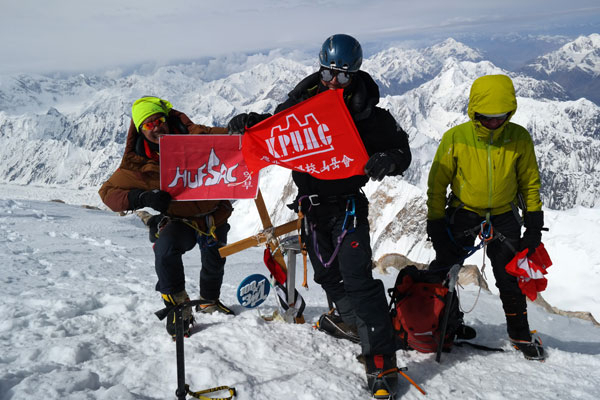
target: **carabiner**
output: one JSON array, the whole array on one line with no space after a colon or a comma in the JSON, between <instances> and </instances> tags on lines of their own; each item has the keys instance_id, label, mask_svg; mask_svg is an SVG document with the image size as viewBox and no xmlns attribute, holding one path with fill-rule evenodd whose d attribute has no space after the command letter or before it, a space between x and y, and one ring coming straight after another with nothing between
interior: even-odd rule
<instances>
[{"instance_id":1,"label":"carabiner","mask_svg":"<svg viewBox=\"0 0 600 400\"><path fill-rule=\"evenodd\" d=\"M484 220L481 224L481 226L479 234L479 238L485 242L488 242L493 239L493 228L492 224L487 222L487 220Z\"/></svg>"},{"instance_id":2,"label":"carabiner","mask_svg":"<svg viewBox=\"0 0 600 400\"><path fill-rule=\"evenodd\" d=\"M342 230L344 230L345 229L348 216L354 217L353 225L355 229L357 224L356 219L356 214L355 199L352 197L347 200L346 211L344 221L342 226ZM350 210L350 206L351 204L351 208Z\"/></svg>"}]
</instances>

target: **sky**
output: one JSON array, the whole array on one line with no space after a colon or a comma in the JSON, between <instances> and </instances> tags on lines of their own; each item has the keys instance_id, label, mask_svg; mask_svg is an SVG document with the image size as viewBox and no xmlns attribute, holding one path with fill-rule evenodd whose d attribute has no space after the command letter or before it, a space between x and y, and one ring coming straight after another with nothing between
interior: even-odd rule
<instances>
[{"instance_id":1,"label":"sky","mask_svg":"<svg viewBox=\"0 0 600 400\"><path fill-rule=\"evenodd\" d=\"M14 199L11 190L0 189L0 314L0 400L27 400L35 398L70 400L161 400L174 398L177 381L175 345L153 313L163 307L161 297L155 290L154 259L146 228L135 214L122 217L116 213L54 202ZM185 340L185 379L193 391L224 385L236 387L237 399L358 400L369 398L362 365L355 359L361 348L357 344L335 339L311 327L328 308L324 293L313 281L309 263L309 289L297 288L306 301L305 324L264 321L260 315L271 315L278 308L272 292L263 304L251 310L238 303L235 292L243 278L255 273L268 275L262 260L262 248L252 248L228 257L220 299L239 315L235 316L197 314L192 336ZM543 363L528 361L511 348L507 339L499 296L468 285L458 289L463 309L467 311L464 320L478 332L472 342L505 350L494 354L463 346L442 355L441 363L435 363L435 354L397 351L398 364L427 394L426 398L406 381L401 379L401 399L565 399L596 400L600 389L600 327L588 321L551 314L530 303L528 311L531 328L538 330L549 358ZM560 278L564 296L577 296L586 284L600 285L600 276L579 274L557 256L559 251L568 257L568 244L585 247L590 258L598 252L593 233L570 236L590 215L574 211L560 222L574 228L551 240L565 243L564 249L553 245L556 264L549 268L549 277ZM199 254L197 247L184 255L187 291L194 298L198 296ZM579 297L579 307L589 309L599 301L596 296ZM391 288L397 273L390 267L387 275L374 274ZM36 199L48 196L38 187ZM298 270L295 281L300 282L302 276ZM563 275L553 275L560 269L565 270ZM597 222L588 224L598 230Z\"/></svg>"},{"instance_id":2,"label":"sky","mask_svg":"<svg viewBox=\"0 0 600 400\"><path fill-rule=\"evenodd\" d=\"M490 2L471 0L444 1L354 0L255 0L251 1L185 0L170 2L151 0L55 0L48 2L33 0L0 0L0 53L2 57L0 73L37 73L93 71L150 63L164 64L179 60L183 61L216 57L232 53L264 51L275 48L298 49L316 52L325 38L335 33L353 34L367 50L371 42L374 50L382 40L416 43L467 35L498 35L516 33L576 35L597 32L600 26L600 7L596 0L541 0Z\"/></svg>"}]
</instances>

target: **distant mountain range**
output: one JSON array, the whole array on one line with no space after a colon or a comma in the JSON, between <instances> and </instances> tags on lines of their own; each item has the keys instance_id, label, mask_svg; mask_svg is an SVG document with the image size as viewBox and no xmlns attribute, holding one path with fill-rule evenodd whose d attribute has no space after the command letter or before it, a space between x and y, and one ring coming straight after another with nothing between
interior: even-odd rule
<instances>
[{"instance_id":1,"label":"distant mountain range","mask_svg":"<svg viewBox=\"0 0 600 400\"><path fill-rule=\"evenodd\" d=\"M488 74L507 74L513 78L518 95L518 110L512 121L525 126L532 134L542 175L542 195L545 206L562 210L577 205L596 207L600 198L600 112L598 90L600 35L594 34L576 40L516 71L506 71L485 60L480 52L452 39L421 49L388 48L364 60L363 69L370 73L380 85L382 95L380 106L389 109L409 135L415 160L403 179L387 178L380 184L369 184L367 190L378 207L373 213L375 247L384 251L386 241L392 242L403 235L408 238L404 248L416 251L424 245L423 236L425 185L431 161L441 135L452 126L467 120L466 111L470 86L477 77ZM272 112L299 80L316 69L315 61L275 57L215 80L208 79L207 69L220 66L201 64L186 64L161 67L148 74L133 74L121 77L75 75L66 78L26 75L0 76L0 182L20 184L78 187L98 187L118 165L123 152L132 101L144 95L156 95L167 99L197 122L207 125L224 126L233 115L245 111ZM283 206L295 194L287 172L270 170L262 175L263 191L276 221L288 218L291 214Z\"/></svg>"},{"instance_id":2,"label":"distant mountain range","mask_svg":"<svg viewBox=\"0 0 600 400\"><path fill-rule=\"evenodd\" d=\"M518 71L541 80L551 80L561 85L573 99L584 97L600 105L600 34L593 34L588 36L582 36L573 41L566 44L559 49L536 59Z\"/></svg>"}]
</instances>

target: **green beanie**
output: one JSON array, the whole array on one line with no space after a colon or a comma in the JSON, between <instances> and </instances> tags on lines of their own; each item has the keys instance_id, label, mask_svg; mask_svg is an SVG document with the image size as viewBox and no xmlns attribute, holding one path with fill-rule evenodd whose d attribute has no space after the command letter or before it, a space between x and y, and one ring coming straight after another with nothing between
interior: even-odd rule
<instances>
[{"instance_id":1,"label":"green beanie","mask_svg":"<svg viewBox=\"0 0 600 400\"><path fill-rule=\"evenodd\" d=\"M140 126L145 119L155 114L160 113L167 115L172 108L172 104L169 102L156 97L142 97L134 102L132 106L132 118L136 128L139 132Z\"/></svg>"}]
</instances>

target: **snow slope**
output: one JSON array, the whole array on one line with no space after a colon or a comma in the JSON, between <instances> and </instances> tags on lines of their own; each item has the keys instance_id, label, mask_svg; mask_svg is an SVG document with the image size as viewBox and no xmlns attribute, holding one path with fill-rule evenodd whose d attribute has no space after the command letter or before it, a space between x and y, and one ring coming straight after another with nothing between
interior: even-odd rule
<instances>
[{"instance_id":1,"label":"snow slope","mask_svg":"<svg viewBox=\"0 0 600 400\"><path fill-rule=\"evenodd\" d=\"M155 277L151 247L147 239L147 230L136 216L120 217L110 212L51 202L11 199L2 192L0 199L0 283L3 295L0 301L0 376L0 400L43 399L175 399L176 379L175 346L153 313L163 305L158 293L154 291ZM236 303L234 291L241 280L251 273L265 273L261 249L253 248L228 258L221 299L232 306L239 316L199 315L196 333L186 341L186 380L194 390L221 385L236 386L239 399L368 399L362 367L355 358L360 346L331 338L312 329L311 325L326 308L325 294L309 278L310 290L301 292L307 302L305 315L309 324L297 325L262 320L258 313L269 314L276 308L272 295L258 310L246 310ZM478 343L505 349L505 353L488 353L464 347L443 355L441 365L434 362L434 356L399 351L399 363L408 367L407 373L427 391L430 399L462 398L467 399L596 399L600 389L600 328L589 322L550 314L531 304L529 309L532 328L539 330L550 357L545 363L527 361L508 346L499 297L487 293L469 285L460 291L463 307L468 310L476 302L474 311L466 315L466 321L478 330ZM199 255L196 249L185 256L188 292L198 293ZM575 292L580 282L576 273L560 277L565 291ZM407 383L402 382L402 399L422 399L422 395ZM586 210L571 214L573 226L588 215ZM387 287L392 285L395 275L380 275Z\"/></svg>"}]
</instances>

